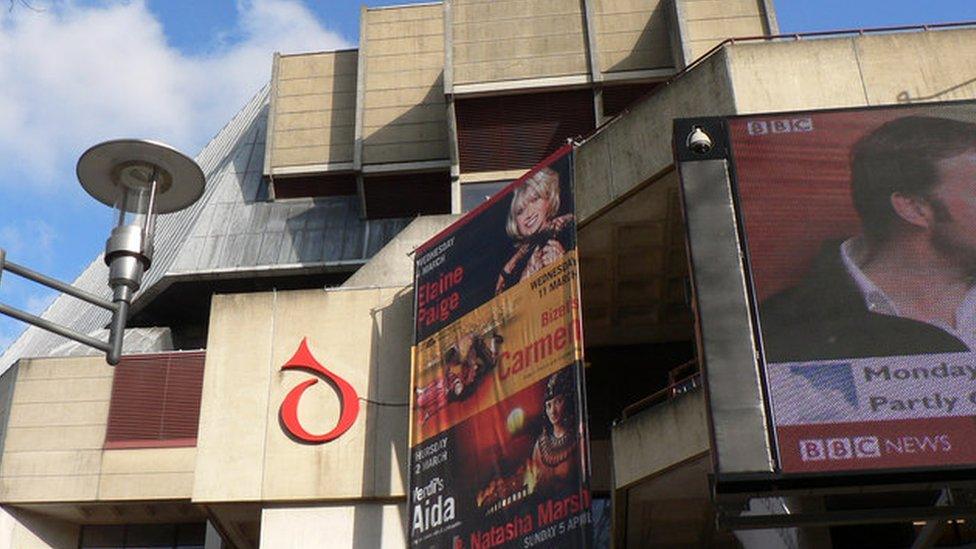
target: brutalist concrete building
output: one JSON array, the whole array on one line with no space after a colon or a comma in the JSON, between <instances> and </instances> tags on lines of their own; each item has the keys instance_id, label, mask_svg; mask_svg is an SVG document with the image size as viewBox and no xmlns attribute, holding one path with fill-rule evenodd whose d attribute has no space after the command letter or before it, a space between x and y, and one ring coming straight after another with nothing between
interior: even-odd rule
<instances>
[{"instance_id":1,"label":"brutalist concrete building","mask_svg":"<svg viewBox=\"0 0 976 549\"><path fill-rule=\"evenodd\" d=\"M0 359L0 547L401 547L407 545L407 425L413 321L412 250L567 142L573 140L594 505L595 547L744 546L750 547L851 546L866 538L909 545L926 521L902 520L892 527L770 523L769 528L738 531L721 526L715 515L739 511L714 500L711 486L712 442L696 350L682 204L671 144L672 121L677 118L976 98L976 31L964 26L804 37L780 37L771 0L450 0L361 10L360 49L273 56L273 78L196 156L208 179L203 198L191 209L159 217L156 257L132 309L122 363L113 369L96 353L32 327ZM355 387L362 400L358 419L344 436L323 445L298 444L278 422L279 405L304 374L281 369L305 339L313 356ZM107 314L61 295L43 315L85 333L105 330ZM310 392L299 411L309 430L327 430L340 412L334 395ZM96 257L74 284L106 296L106 268ZM773 513L794 501L773 495L764 501ZM828 510L830 500L813 494L803 504ZM870 497L850 505L877 506Z\"/></svg>"}]
</instances>

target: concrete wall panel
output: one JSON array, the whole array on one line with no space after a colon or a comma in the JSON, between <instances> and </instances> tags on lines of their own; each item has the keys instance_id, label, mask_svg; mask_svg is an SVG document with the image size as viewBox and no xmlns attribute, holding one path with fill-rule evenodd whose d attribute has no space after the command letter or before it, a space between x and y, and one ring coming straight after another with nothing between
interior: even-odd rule
<instances>
[{"instance_id":1,"label":"concrete wall panel","mask_svg":"<svg viewBox=\"0 0 976 549\"><path fill-rule=\"evenodd\" d=\"M284 292L216 297L212 311L204 401L198 445L194 498L199 501L264 500L292 501L297 500L403 496L405 487L408 376L412 330L412 295L395 288L387 289ZM279 424L279 409L286 395L297 385L315 375L302 371L280 369L293 356L304 338L317 361L349 382L361 397L359 415L351 429L337 439L323 444L309 444L293 439ZM318 434L332 429L340 414L339 399L328 383L322 382L307 389L297 410L304 429ZM248 342L236 341L234 334L241 334Z\"/></svg>"},{"instance_id":2,"label":"concrete wall panel","mask_svg":"<svg viewBox=\"0 0 976 549\"><path fill-rule=\"evenodd\" d=\"M346 110L337 110L303 113L283 113L279 115L280 128L292 131L306 129L316 131L324 136L329 134L321 129L326 128L348 131L355 125L355 112L353 108Z\"/></svg>"},{"instance_id":3,"label":"concrete wall panel","mask_svg":"<svg viewBox=\"0 0 976 549\"><path fill-rule=\"evenodd\" d=\"M279 72L279 77L284 80L299 78L311 78L323 76L331 76L336 74L355 75L357 70L357 60L354 52L348 52L344 55L337 55L333 52L323 52L283 56Z\"/></svg>"},{"instance_id":4,"label":"concrete wall panel","mask_svg":"<svg viewBox=\"0 0 976 549\"><path fill-rule=\"evenodd\" d=\"M418 55L433 54L440 54L441 66L443 62L443 56L444 40L441 28L436 34L415 34L402 37L382 39L374 38L374 42L370 48L370 55L372 59L378 56L394 56L399 57L405 49L414 52ZM367 77L375 73L371 70ZM411 66L415 66L412 62Z\"/></svg>"},{"instance_id":5,"label":"concrete wall panel","mask_svg":"<svg viewBox=\"0 0 976 549\"><path fill-rule=\"evenodd\" d=\"M362 114L362 164L396 163L448 159L447 122L443 83L444 47L443 6L439 4L365 10L362 68L364 76Z\"/></svg>"},{"instance_id":6,"label":"concrete wall panel","mask_svg":"<svg viewBox=\"0 0 976 549\"><path fill-rule=\"evenodd\" d=\"M276 57L276 70L273 78L269 138L269 148L267 172L280 168L294 168L301 165L352 162L355 131L355 112L358 53L354 51L329 52Z\"/></svg>"},{"instance_id":7,"label":"concrete wall panel","mask_svg":"<svg viewBox=\"0 0 976 549\"><path fill-rule=\"evenodd\" d=\"M189 499L192 493L196 448L165 448L110 450L105 451L102 459L99 492L100 499L109 500Z\"/></svg>"},{"instance_id":8,"label":"concrete wall panel","mask_svg":"<svg viewBox=\"0 0 976 549\"><path fill-rule=\"evenodd\" d=\"M17 366L6 374L16 376L0 467L0 501L53 501L94 500L97 496L97 484L106 429L113 370L100 356L70 358L21 360Z\"/></svg>"},{"instance_id":9,"label":"concrete wall panel","mask_svg":"<svg viewBox=\"0 0 976 549\"><path fill-rule=\"evenodd\" d=\"M323 106L327 102L326 93L319 93L297 96L280 96L276 99L277 103L275 111L280 114L295 113L308 113L327 110ZM355 92L338 92L334 94L333 101L340 102L355 102Z\"/></svg>"},{"instance_id":10,"label":"concrete wall panel","mask_svg":"<svg viewBox=\"0 0 976 549\"><path fill-rule=\"evenodd\" d=\"M683 31L681 38L684 43L688 63L704 54L713 47L728 38L768 35L773 30L768 27L764 13L763 0L675 0L680 2L679 13L683 15L682 27Z\"/></svg>"},{"instance_id":11,"label":"concrete wall panel","mask_svg":"<svg viewBox=\"0 0 976 549\"><path fill-rule=\"evenodd\" d=\"M402 115L410 113L415 106L428 106L435 105L439 107L446 104L432 100L437 94L436 87L420 86L403 86L397 88L381 88L368 93L369 97L365 108L366 112L374 108L390 108L399 107ZM399 120L395 119L392 124L365 129L378 132L387 127L396 125ZM443 106L444 111L446 114L446 106Z\"/></svg>"},{"instance_id":12,"label":"concrete wall panel","mask_svg":"<svg viewBox=\"0 0 976 549\"><path fill-rule=\"evenodd\" d=\"M567 71L553 70L551 66L576 65L582 58L581 54L554 54L550 56L528 56L520 58L509 59L503 64L494 61L474 62L469 62L462 68L455 67L455 84L468 84L490 82L498 82L523 78L528 78L528 76L512 76L516 75L527 75L545 73L550 73L550 76L573 76L583 74L575 70Z\"/></svg>"},{"instance_id":13,"label":"concrete wall panel","mask_svg":"<svg viewBox=\"0 0 976 549\"><path fill-rule=\"evenodd\" d=\"M280 132L277 137L279 149L311 148L320 145L329 145L329 134L322 128L315 128L311 129L295 129L284 132ZM332 130L337 130L344 127L350 130L352 129L352 124L344 124L346 125L333 127ZM343 145L338 145L339 149Z\"/></svg>"},{"instance_id":14,"label":"concrete wall panel","mask_svg":"<svg viewBox=\"0 0 976 549\"><path fill-rule=\"evenodd\" d=\"M79 357L75 358L51 359L22 359L18 364L17 382L29 380L52 380L56 379L73 380L68 383L81 378L112 377L113 369L105 363L104 359L99 357Z\"/></svg>"},{"instance_id":15,"label":"concrete wall panel","mask_svg":"<svg viewBox=\"0 0 976 549\"><path fill-rule=\"evenodd\" d=\"M474 24L506 18L572 14L580 13L579 2L560 0L455 0L451 3L454 14L453 18L456 23Z\"/></svg>"},{"instance_id":16,"label":"concrete wall panel","mask_svg":"<svg viewBox=\"0 0 976 549\"><path fill-rule=\"evenodd\" d=\"M727 38L760 36L764 34L764 29L762 21L756 13L752 16L724 17L720 19L710 19L688 20L689 26L689 42L710 41L717 43Z\"/></svg>"},{"instance_id":17,"label":"concrete wall panel","mask_svg":"<svg viewBox=\"0 0 976 549\"><path fill-rule=\"evenodd\" d=\"M402 113L402 109L395 107L379 108L381 107L372 108L364 113L364 120L366 124L381 126L387 125L396 120L404 124L411 124L423 122L429 122L439 124L444 120L446 106L438 104L432 104L415 107L406 113Z\"/></svg>"},{"instance_id":18,"label":"concrete wall panel","mask_svg":"<svg viewBox=\"0 0 976 549\"><path fill-rule=\"evenodd\" d=\"M408 380L403 372L409 372L409 335L402 326L410 326L410 310L402 307L386 321L401 324L399 332L387 339L381 331L383 318L373 318L389 305L395 290L374 291L290 292L281 294L276 316L275 364L282 364L290 358L303 338L307 337L312 351L327 368L333 368L358 390L361 397L379 400L373 396L381 382L402 390L407 388ZM303 495L313 497L320 494L332 497L348 497L404 494L402 479L391 494L388 480L383 494L374 493L376 474L390 475L386 467L378 472L379 462L390 460L384 449L374 447L376 436L391 441L391 434L404 435L406 428L406 409L361 404L360 418L345 435L326 445L313 446L297 444L275 425L268 433L266 450L268 461L265 471L263 492L266 499L288 499ZM339 419L338 401L331 390L308 391L304 402L310 413L302 416L308 423L306 428L315 432L325 432ZM289 389L309 375L301 372L277 372L278 384L272 384L271 401L281 403ZM394 340L401 344L393 359L384 363L373 360L374 347L387 346ZM273 407L268 422L276 422L278 410ZM376 377L380 368L387 373L382 379ZM405 391L401 391L395 401L402 402Z\"/></svg>"},{"instance_id":19,"label":"concrete wall panel","mask_svg":"<svg viewBox=\"0 0 976 549\"><path fill-rule=\"evenodd\" d=\"M60 426L57 431L57 437L48 436L51 431L47 426L31 427L22 427L9 429L4 445L4 451L14 452L55 450L66 447L81 450L101 449L103 447L106 429L104 424L94 424L94 425Z\"/></svg>"},{"instance_id":20,"label":"concrete wall panel","mask_svg":"<svg viewBox=\"0 0 976 549\"><path fill-rule=\"evenodd\" d=\"M52 450L44 452L10 452L5 455L0 471L0 477L35 477L49 474L53 471L69 477L98 474L101 462L101 450Z\"/></svg>"},{"instance_id":21,"label":"concrete wall panel","mask_svg":"<svg viewBox=\"0 0 976 549\"><path fill-rule=\"evenodd\" d=\"M850 107L864 105L866 100L853 38L824 40L766 43L742 43L728 49L731 60L731 69L738 112L745 113L781 110ZM794 70L784 71L784 66L792 66Z\"/></svg>"},{"instance_id":22,"label":"concrete wall panel","mask_svg":"<svg viewBox=\"0 0 976 549\"><path fill-rule=\"evenodd\" d=\"M407 513L406 504L361 503L346 505L302 507L264 508L261 515L261 547L365 547L381 549L406 547Z\"/></svg>"},{"instance_id":23,"label":"concrete wall panel","mask_svg":"<svg viewBox=\"0 0 976 549\"><path fill-rule=\"evenodd\" d=\"M108 412L108 400L100 401L85 401L75 402L70 406L56 406L49 403L38 403L34 402L22 403L15 402L11 412L10 427L35 427L56 425L61 426L70 426L87 425L96 418L100 418L104 422Z\"/></svg>"},{"instance_id":24,"label":"concrete wall panel","mask_svg":"<svg viewBox=\"0 0 976 549\"><path fill-rule=\"evenodd\" d=\"M369 146L384 145L395 145L425 142L439 142L447 139L447 129L444 125L433 122L416 122L414 123L401 123L388 128L384 131L377 134L370 142Z\"/></svg>"},{"instance_id":25,"label":"concrete wall panel","mask_svg":"<svg viewBox=\"0 0 976 549\"><path fill-rule=\"evenodd\" d=\"M951 30L767 43L741 43L729 48L737 109L741 113L860 106L976 98L976 72L972 67L976 58L975 31L968 29ZM791 65L795 70L785 71L781 67Z\"/></svg>"},{"instance_id":26,"label":"concrete wall panel","mask_svg":"<svg viewBox=\"0 0 976 549\"><path fill-rule=\"evenodd\" d=\"M411 161L446 160L438 152L442 143L439 139L438 141L417 141L412 143L380 144L364 146L364 158L368 156L372 164L394 163L403 162L406 157Z\"/></svg>"},{"instance_id":27,"label":"concrete wall panel","mask_svg":"<svg viewBox=\"0 0 976 549\"><path fill-rule=\"evenodd\" d=\"M588 61L582 7L578 0L501 0L495 1L473 0L457 0L451 3L451 15L453 82L459 85L500 81L588 74Z\"/></svg>"},{"instance_id":28,"label":"concrete wall panel","mask_svg":"<svg viewBox=\"0 0 976 549\"><path fill-rule=\"evenodd\" d=\"M77 378L67 382L62 379L25 379L17 383L17 403L22 404L40 404L49 403L80 402L91 400L91 395L103 395L111 391L112 381L111 377L92 377L90 378Z\"/></svg>"},{"instance_id":29,"label":"concrete wall panel","mask_svg":"<svg viewBox=\"0 0 976 549\"><path fill-rule=\"evenodd\" d=\"M12 408L14 393L18 376L19 367L19 363L13 363L0 377L0 463L2 463L2 453L7 447L7 441L9 430L9 425L10 413ZM28 447L22 449L30 449L29 444Z\"/></svg>"},{"instance_id":30,"label":"concrete wall panel","mask_svg":"<svg viewBox=\"0 0 976 549\"><path fill-rule=\"evenodd\" d=\"M685 2L683 7L686 15L690 20L699 20L733 18L740 17L756 17L762 5L755 0L696 0Z\"/></svg>"},{"instance_id":31,"label":"concrete wall panel","mask_svg":"<svg viewBox=\"0 0 976 549\"><path fill-rule=\"evenodd\" d=\"M413 36L443 36L443 25L442 18L430 16L431 10L441 10L440 5L433 8L428 6L418 7L411 9L407 6L390 9L370 10L370 20L366 30L366 40L380 40L395 39ZM387 21L383 19L395 10L405 15L412 14L413 17Z\"/></svg>"},{"instance_id":32,"label":"concrete wall panel","mask_svg":"<svg viewBox=\"0 0 976 549\"><path fill-rule=\"evenodd\" d=\"M330 95L334 107L339 101L354 102L355 80L347 78L339 79L332 75L322 77L310 78L280 79L278 83L278 97L284 97L314 95L320 95L324 105ZM353 94L350 99L349 94Z\"/></svg>"},{"instance_id":33,"label":"concrete wall panel","mask_svg":"<svg viewBox=\"0 0 976 549\"><path fill-rule=\"evenodd\" d=\"M101 475L99 479L99 500L123 501L127 500L136 501L168 499L189 499L192 493L194 476L192 472L162 472L152 471L148 473L140 473Z\"/></svg>"},{"instance_id":34,"label":"concrete wall panel","mask_svg":"<svg viewBox=\"0 0 976 549\"><path fill-rule=\"evenodd\" d=\"M275 306L276 294L261 294L213 296L199 426L193 498L202 501L225 500L260 500L264 461L264 449L269 402L268 388L272 373L273 318L269 313Z\"/></svg>"},{"instance_id":35,"label":"concrete wall panel","mask_svg":"<svg viewBox=\"0 0 976 549\"><path fill-rule=\"evenodd\" d=\"M535 77L558 76L570 74L580 74L585 72L585 65L581 68L576 65L576 58L585 57L585 52L581 51L579 37L569 34L555 33L546 35L535 34L531 39L525 38L515 40L504 61L545 56L551 59L564 59L567 67L553 67L548 74L538 75L509 75L511 80L520 77ZM464 64L488 61L498 63L499 53L499 46L497 41L483 41L461 42L455 39L454 46L454 53L457 58L464 60ZM458 65L462 66L459 60Z\"/></svg>"},{"instance_id":36,"label":"concrete wall panel","mask_svg":"<svg viewBox=\"0 0 976 549\"><path fill-rule=\"evenodd\" d=\"M309 163L309 156L340 158L351 158L353 146L351 143L346 145L298 147L293 149L278 149L275 157L281 160L283 166L297 166Z\"/></svg>"},{"instance_id":37,"label":"concrete wall panel","mask_svg":"<svg viewBox=\"0 0 976 549\"><path fill-rule=\"evenodd\" d=\"M671 466L708 451L710 447L704 392L700 390L683 395L677 399L643 411L615 425L612 432L612 441L614 460L614 479L616 488L622 488ZM667 445L660 442L667 441Z\"/></svg>"},{"instance_id":38,"label":"concrete wall panel","mask_svg":"<svg viewBox=\"0 0 976 549\"><path fill-rule=\"evenodd\" d=\"M29 502L92 501L96 500L99 477L97 473L85 475L31 476L9 477L0 477L0 500L7 502L25 503Z\"/></svg>"},{"instance_id":39,"label":"concrete wall panel","mask_svg":"<svg viewBox=\"0 0 976 549\"><path fill-rule=\"evenodd\" d=\"M971 29L957 29L894 35L869 35L855 39L855 46L868 102L872 105L888 104L898 102L920 102L971 99L976 97L976 33Z\"/></svg>"},{"instance_id":40,"label":"concrete wall panel","mask_svg":"<svg viewBox=\"0 0 976 549\"><path fill-rule=\"evenodd\" d=\"M667 2L663 0L592 0L594 16L593 24L600 71L606 73L620 71L673 67L674 63L671 47L671 38Z\"/></svg>"},{"instance_id":41,"label":"concrete wall panel","mask_svg":"<svg viewBox=\"0 0 976 549\"><path fill-rule=\"evenodd\" d=\"M439 49L432 52L419 52L411 58L409 65L405 65L402 56L395 52L372 56L370 66L370 71L365 77L369 90L398 89L403 87L403 82L414 83L414 87L425 87L426 83L436 79L440 76L443 70L443 49Z\"/></svg>"},{"instance_id":42,"label":"concrete wall panel","mask_svg":"<svg viewBox=\"0 0 976 549\"><path fill-rule=\"evenodd\" d=\"M496 19L473 22L474 24L459 24L455 26L454 40L465 44L492 43L502 39L529 39L546 36L550 34L559 35L551 29L572 28L579 23L579 14L576 10L566 13L540 14L531 18L531 24L513 24L510 19L512 12ZM540 30L550 29L549 33L540 32Z\"/></svg>"}]
</instances>

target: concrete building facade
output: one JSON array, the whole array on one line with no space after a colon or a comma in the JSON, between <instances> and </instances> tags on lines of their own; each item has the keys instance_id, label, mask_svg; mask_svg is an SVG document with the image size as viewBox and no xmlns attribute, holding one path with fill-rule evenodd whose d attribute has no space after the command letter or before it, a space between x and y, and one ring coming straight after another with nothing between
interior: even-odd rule
<instances>
[{"instance_id":1,"label":"concrete building facade","mask_svg":"<svg viewBox=\"0 0 976 549\"><path fill-rule=\"evenodd\" d=\"M796 547L847 544L876 530L842 531L825 526L736 532L718 528L710 484L711 448L707 411L695 353L694 313L689 304L685 230L671 143L673 118L975 98L976 30L960 27L805 38L780 38L769 0L448 0L441 3L362 9L359 49L273 56L273 78L197 157L207 176L206 195L192 209L160 218L157 259L133 305L124 361L116 369L82 348L31 327L3 354L0 385L0 547L403 547L407 538L407 442L413 295L412 250L567 141L576 142L574 161L597 547L698 546ZM96 334L107 318L62 296L44 316ZM358 412L348 429L327 442L311 443L280 418L291 395L304 434L327 433L354 404ZM74 283L105 295L106 269L98 257ZM915 528L904 520L891 530L910 542ZM355 399L342 399L332 374L351 386ZM797 503L770 497L769 514ZM815 497L803 505L826 505Z\"/></svg>"}]
</instances>

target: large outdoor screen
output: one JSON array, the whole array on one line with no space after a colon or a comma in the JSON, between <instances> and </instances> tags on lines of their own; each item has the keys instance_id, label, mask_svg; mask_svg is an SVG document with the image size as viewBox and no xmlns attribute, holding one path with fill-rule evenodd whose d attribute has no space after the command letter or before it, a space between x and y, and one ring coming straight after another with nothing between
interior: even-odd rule
<instances>
[{"instance_id":1,"label":"large outdoor screen","mask_svg":"<svg viewBox=\"0 0 976 549\"><path fill-rule=\"evenodd\" d=\"M960 466L976 464L976 182L976 105L969 103L740 117L728 119L738 212L744 236L780 470L785 473Z\"/></svg>"},{"instance_id":2,"label":"large outdoor screen","mask_svg":"<svg viewBox=\"0 0 976 549\"><path fill-rule=\"evenodd\" d=\"M415 251L416 341L413 357L410 455L410 541L412 547L492 548L497 547L583 547L591 545L588 454L583 393L581 387L582 345L571 146L567 146Z\"/></svg>"}]
</instances>

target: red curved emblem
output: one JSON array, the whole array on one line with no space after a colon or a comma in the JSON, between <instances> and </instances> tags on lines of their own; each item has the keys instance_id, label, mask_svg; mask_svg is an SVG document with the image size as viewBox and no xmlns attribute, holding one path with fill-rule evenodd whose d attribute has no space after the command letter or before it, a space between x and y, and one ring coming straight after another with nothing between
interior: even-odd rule
<instances>
[{"instance_id":1,"label":"red curved emblem","mask_svg":"<svg viewBox=\"0 0 976 549\"><path fill-rule=\"evenodd\" d=\"M298 418L298 404L305 390L319 381L315 379L309 379L294 387L287 395L280 406L280 419L291 435L305 442L314 443L322 443L334 440L350 429L359 413L359 398L354 388L345 380L327 369L315 359L308 348L306 338L303 338L296 353L281 367L281 371L293 369L302 370L322 376L334 384L340 394L340 416L336 426L329 432L319 435L310 433L303 428Z\"/></svg>"}]
</instances>

